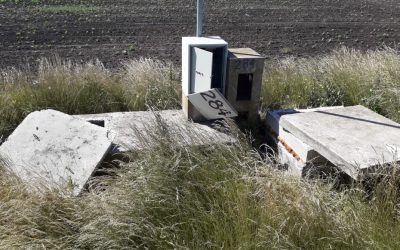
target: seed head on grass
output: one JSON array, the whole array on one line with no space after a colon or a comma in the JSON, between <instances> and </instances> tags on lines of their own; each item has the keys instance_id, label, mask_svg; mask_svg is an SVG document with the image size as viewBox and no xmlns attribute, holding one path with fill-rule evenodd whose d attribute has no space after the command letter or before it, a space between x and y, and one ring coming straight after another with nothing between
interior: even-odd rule
<instances>
[{"instance_id":1,"label":"seed head on grass","mask_svg":"<svg viewBox=\"0 0 400 250\"><path fill-rule=\"evenodd\" d=\"M139 60L134 60L123 62L122 81L128 90L127 94L132 95L131 100L134 102L130 103L133 107L140 108L147 105L157 109L175 109L180 108L180 85L177 72L171 64L151 59L140 58Z\"/></svg>"}]
</instances>

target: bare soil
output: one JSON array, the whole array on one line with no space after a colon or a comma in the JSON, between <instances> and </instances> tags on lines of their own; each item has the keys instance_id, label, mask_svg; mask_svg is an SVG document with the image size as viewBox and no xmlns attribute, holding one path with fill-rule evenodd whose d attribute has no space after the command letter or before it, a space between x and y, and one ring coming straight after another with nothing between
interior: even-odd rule
<instances>
[{"instance_id":1,"label":"bare soil","mask_svg":"<svg viewBox=\"0 0 400 250\"><path fill-rule=\"evenodd\" d=\"M118 67L123 60L142 56L169 60L176 64L180 62L181 36L195 36L196 10L196 0L110 0L74 1L69 0L45 1L22 0L18 3L2 0L0 4L0 68L24 65L28 63L35 65L38 58L51 56L55 54L78 62L99 58L109 68ZM230 47L251 47L269 58L291 55L298 56L310 56L324 54L338 47L343 46L365 50L388 46L397 48L400 44L400 1L396 0L205 0L206 6L205 31L206 35L219 35L227 41ZM72 4L76 7L68 9Z\"/></svg>"}]
</instances>

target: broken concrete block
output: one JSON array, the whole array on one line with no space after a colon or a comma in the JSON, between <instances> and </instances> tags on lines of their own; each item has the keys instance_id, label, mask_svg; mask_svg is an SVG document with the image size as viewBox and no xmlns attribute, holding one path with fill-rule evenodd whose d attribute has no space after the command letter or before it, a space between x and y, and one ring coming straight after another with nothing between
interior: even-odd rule
<instances>
[{"instance_id":1,"label":"broken concrete block","mask_svg":"<svg viewBox=\"0 0 400 250\"><path fill-rule=\"evenodd\" d=\"M302 177L304 174L304 170L306 166L306 163L300 159L296 159L286 148L281 142L278 142L277 145L278 154L278 158L280 163L287 167L287 170L289 174L297 177Z\"/></svg>"},{"instance_id":2,"label":"broken concrete block","mask_svg":"<svg viewBox=\"0 0 400 250\"><path fill-rule=\"evenodd\" d=\"M305 113L319 111L326 111L340 107L319 107L321 108L307 109L288 109L271 111L267 112L266 119L266 123L269 128L273 134L272 136L278 141L285 146L285 145L295 152L293 154L298 156L304 162L308 162L314 160L320 156L314 149L302 141L297 138L291 133L286 129L284 128L280 122L281 117L285 115L300 113Z\"/></svg>"},{"instance_id":3,"label":"broken concrete block","mask_svg":"<svg viewBox=\"0 0 400 250\"><path fill-rule=\"evenodd\" d=\"M312 148L333 164L353 178L357 179L360 173L377 166L400 161L400 124L390 120L362 106L354 106L350 107L344 107L327 110L319 110L311 112L295 113L280 116L279 125L298 139Z\"/></svg>"},{"instance_id":4,"label":"broken concrete block","mask_svg":"<svg viewBox=\"0 0 400 250\"><path fill-rule=\"evenodd\" d=\"M169 135L174 143L181 146L193 146L235 142L235 139L227 135L216 130L205 124L195 123L188 121L182 110L166 110L162 111L151 111L129 112L110 113L87 115L79 115L75 116L90 122L106 128L113 136L113 143L119 146L119 152L133 151L151 148L155 144L157 139L154 136L162 130L166 131Z\"/></svg>"},{"instance_id":5,"label":"broken concrete block","mask_svg":"<svg viewBox=\"0 0 400 250\"><path fill-rule=\"evenodd\" d=\"M108 130L86 122L87 121L53 110L44 110L31 113L23 121L0 147L0 157L7 163L7 167L29 185L36 189L47 188L70 188L73 195L78 195L84 187L85 184L110 148L112 142L107 138Z\"/></svg>"},{"instance_id":6,"label":"broken concrete block","mask_svg":"<svg viewBox=\"0 0 400 250\"><path fill-rule=\"evenodd\" d=\"M279 119L282 114L278 111L267 112L266 120L267 124L271 130L273 134L274 139L282 144L282 146L286 145L290 145L291 149L299 156L301 160L305 162L311 158L314 152L312 148L298 139L279 125Z\"/></svg>"}]
</instances>

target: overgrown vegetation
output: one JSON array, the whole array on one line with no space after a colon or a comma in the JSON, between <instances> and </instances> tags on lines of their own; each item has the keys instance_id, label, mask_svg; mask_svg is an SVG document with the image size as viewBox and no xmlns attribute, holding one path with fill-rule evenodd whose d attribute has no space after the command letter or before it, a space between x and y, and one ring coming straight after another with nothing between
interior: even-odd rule
<instances>
[{"instance_id":1,"label":"overgrown vegetation","mask_svg":"<svg viewBox=\"0 0 400 250\"><path fill-rule=\"evenodd\" d=\"M400 56L398 51L389 48L379 51L371 51L364 53L359 51L342 48L329 55L313 58L305 58L301 59L291 58L267 63L267 68L265 72L263 94L263 108L290 108L297 107L301 108L322 106L343 105L347 106L359 104L366 106L377 112L400 123Z\"/></svg>"},{"instance_id":2,"label":"overgrown vegetation","mask_svg":"<svg viewBox=\"0 0 400 250\"><path fill-rule=\"evenodd\" d=\"M40 194L32 193L11 174L4 170L0 172L0 249L126 249L130 248L147 249L385 249L396 249L400 243L399 202L399 181L398 166L393 166L393 172L378 177L371 175L368 183L355 183L350 187L338 190L333 187L334 181L302 180L294 179L275 169L273 163L264 159L236 129L231 130L238 139L236 145L215 145L204 148L180 148L163 129L163 121L159 121L160 131L154 131L159 144L151 150L130 154L128 162L122 162L115 176L94 177L90 192L80 197L65 197L55 190ZM78 66L65 62L42 60L37 74L28 70L3 70L0 81L0 121L2 134L8 134L30 111L51 107L71 114L134 110L144 110L149 106L160 108L179 108L180 96L177 70L170 65L156 61L144 59L125 63L119 72L110 72L98 62ZM400 105L398 95L400 88L400 56L392 50L363 53L343 49L327 56L311 59L288 59L268 63L264 83L263 108L351 104L364 104L399 122Z\"/></svg>"},{"instance_id":3,"label":"overgrown vegetation","mask_svg":"<svg viewBox=\"0 0 400 250\"><path fill-rule=\"evenodd\" d=\"M97 61L81 65L74 64L70 62L64 62L56 58L52 60L42 59L37 72L33 72L29 69L18 70L14 69L4 70L0 73L0 134L7 135L19 124L26 115L35 110L51 108L70 114L83 114L109 112L146 110L149 105L156 109L179 108L180 102L178 98L180 91L176 71L168 64L148 59L133 60L125 62L119 72L113 73L103 67L101 63Z\"/></svg>"},{"instance_id":4,"label":"overgrown vegetation","mask_svg":"<svg viewBox=\"0 0 400 250\"><path fill-rule=\"evenodd\" d=\"M101 189L92 189L90 193L78 198L64 197L53 190L41 195L30 193L24 186L8 174L2 173L0 181L0 197L1 201L0 218L0 249L16 248L23 249L53 248L66 249L121 249L125 248L154 249L274 249L290 248L319 249L367 249L396 248L399 244L400 225L398 221L398 174L393 174L380 181L372 193L367 196L361 185L341 192L333 190L330 185L293 179L274 169L243 141L233 146L211 146L207 148L179 148L165 136L157 135L159 143L156 148L130 156L132 161L124 164L115 177L101 177L96 181L102 183Z\"/></svg>"}]
</instances>

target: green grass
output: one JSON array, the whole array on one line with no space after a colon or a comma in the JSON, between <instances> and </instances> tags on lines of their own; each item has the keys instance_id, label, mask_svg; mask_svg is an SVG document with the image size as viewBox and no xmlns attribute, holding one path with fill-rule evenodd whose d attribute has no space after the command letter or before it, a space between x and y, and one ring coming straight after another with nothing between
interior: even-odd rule
<instances>
[{"instance_id":1,"label":"green grass","mask_svg":"<svg viewBox=\"0 0 400 250\"><path fill-rule=\"evenodd\" d=\"M80 4L67 4L63 5L42 5L35 7L35 10L40 12L47 13L73 13L84 14L94 12L98 10L99 8L95 6L86 5Z\"/></svg>"},{"instance_id":2,"label":"green grass","mask_svg":"<svg viewBox=\"0 0 400 250\"><path fill-rule=\"evenodd\" d=\"M158 144L152 149L130 154L113 175L95 177L91 182L90 192L80 197L66 197L56 190L40 193L33 193L4 168L0 172L0 249L240 249L397 249L400 243L399 191L400 177L397 166L393 166L393 172L369 177L367 182L358 182L340 190L336 189L334 180L298 180L278 171L270 161L265 161L243 136L234 128L238 141L235 145L214 145L207 147L182 148L170 138L161 119L157 127L161 130L153 132ZM110 72L98 62L77 65L57 60L42 60L38 72L27 70L2 70L0 76L0 115L1 133L6 136L31 111L44 108L53 108L72 114L135 110L145 110L153 106L160 109L179 108L180 94L178 70L171 65L153 60L144 59L126 62L118 72ZM267 63L262 104L264 108L299 107L362 103L395 120L399 120L400 103L398 98L400 57L395 50L363 52L341 49L330 55L305 59L285 59ZM193 136L202 137L193 131Z\"/></svg>"}]
</instances>

